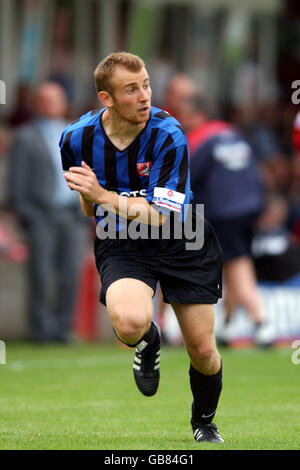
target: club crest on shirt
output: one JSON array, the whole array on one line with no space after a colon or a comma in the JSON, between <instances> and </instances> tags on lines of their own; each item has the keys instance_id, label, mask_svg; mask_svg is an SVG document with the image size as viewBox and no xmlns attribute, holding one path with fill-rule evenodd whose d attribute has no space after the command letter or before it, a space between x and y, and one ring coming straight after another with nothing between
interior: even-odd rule
<instances>
[{"instance_id":1,"label":"club crest on shirt","mask_svg":"<svg viewBox=\"0 0 300 470\"><path fill-rule=\"evenodd\" d=\"M150 171L152 166L152 162L139 162L141 163L137 163L137 169L140 176L150 176Z\"/></svg>"}]
</instances>

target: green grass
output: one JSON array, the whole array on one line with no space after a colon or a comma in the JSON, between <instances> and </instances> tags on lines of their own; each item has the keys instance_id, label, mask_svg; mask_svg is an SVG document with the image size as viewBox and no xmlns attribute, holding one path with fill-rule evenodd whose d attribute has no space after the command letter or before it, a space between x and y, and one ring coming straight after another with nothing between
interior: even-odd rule
<instances>
[{"instance_id":1,"label":"green grass","mask_svg":"<svg viewBox=\"0 0 300 470\"><path fill-rule=\"evenodd\" d=\"M128 450L143 449L147 450L252 449L300 449L300 367L291 363L291 349L269 350L221 350L224 374L224 385L215 421L226 443L219 445L199 445L193 439L189 423L190 417L191 394L188 379L188 361L185 351L180 348L164 348L162 352L160 388L156 396L149 398L143 397L137 390L133 380L132 367L133 351L120 349L114 344L104 345L80 343L69 347L41 346L13 342L7 344L6 365L0 365L0 449L81 449Z\"/></svg>"}]
</instances>

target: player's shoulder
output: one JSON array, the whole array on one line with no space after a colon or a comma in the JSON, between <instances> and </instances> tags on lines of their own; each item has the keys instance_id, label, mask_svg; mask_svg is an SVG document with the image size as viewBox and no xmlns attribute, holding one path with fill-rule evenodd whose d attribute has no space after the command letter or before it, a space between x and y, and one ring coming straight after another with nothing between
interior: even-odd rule
<instances>
[{"instance_id":1,"label":"player's shoulder","mask_svg":"<svg viewBox=\"0 0 300 470\"><path fill-rule=\"evenodd\" d=\"M156 107L152 106L151 109L151 118L149 123L151 128L158 129L161 135L166 137L169 136L173 139L173 141L178 143L182 142L186 142L185 132L180 123L172 116L168 112Z\"/></svg>"},{"instance_id":2,"label":"player's shoulder","mask_svg":"<svg viewBox=\"0 0 300 470\"><path fill-rule=\"evenodd\" d=\"M94 126L98 123L100 115L103 110L96 109L87 112L74 121L68 124L64 130L63 134L66 134L70 132L82 132L83 128L87 127Z\"/></svg>"}]
</instances>

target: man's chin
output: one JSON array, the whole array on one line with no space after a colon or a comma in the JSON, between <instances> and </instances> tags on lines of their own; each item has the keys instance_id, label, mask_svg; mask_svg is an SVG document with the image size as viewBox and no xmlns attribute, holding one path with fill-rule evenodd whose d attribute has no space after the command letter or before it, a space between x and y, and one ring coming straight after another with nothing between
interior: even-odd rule
<instances>
[{"instance_id":1,"label":"man's chin","mask_svg":"<svg viewBox=\"0 0 300 470\"><path fill-rule=\"evenodd\" d=\"M149 112L146 113L142 115L137 115L130 117L132 118L126 117L125 119L133 124L138 125L145 124L149 121L151 113L149 109Z\"/></svg>"},{"instance_id":2,"label":"man's chin","mask_svg":"<svg viewBox=\"0 0 300 470\"><path fill-rule=\"evenodd\" d=\"M144 115L137 116L137 122L140 123L145 123L149 120L150 116L150 110L149 110L145 113L142 114Z\"/></svg>"}]
</instances>

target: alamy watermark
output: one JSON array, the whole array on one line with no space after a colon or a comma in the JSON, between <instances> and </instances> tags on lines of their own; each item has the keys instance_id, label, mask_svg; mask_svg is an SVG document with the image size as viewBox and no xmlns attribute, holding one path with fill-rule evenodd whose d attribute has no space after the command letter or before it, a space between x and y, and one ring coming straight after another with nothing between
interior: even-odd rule
<instances>
[{"instance_id":1,"label":"alamy watermark","mask_svg":"<svg viewBox=\"0 0 300 470\"><path fill-rule=\"evenodd\" d=\"M291 343L291 348L294 349L296 350L292 353L291 360L294 365L299 365L300 363L300 339L298 340L294 340L292 344Z\"/></svg>"},{"instance_id":2,"label":"alamy watermark","mask_svg":"<svg viewBox=\"0 0 300 470\"><path fill-rule=\"evenodd\" d=\"M96 232L98 238L102 240L109 239L116 240L114 239L124 240L128 239L135 240L145 240L149 239L154 240L168 240L173 239L178 240L183 239L185 242L185 250L199 250L203 247L204 241L204 204L191 205L187 204L183 205L181 214L174 212L174 217L167 216L161 226L158 222L159 218L159 214L154 208L149 215L140 204L134 204L129 207L123 200L121 205L117 211L113 206L98 206L96 214L100 219L97 225ZM127 219L121 217L121 213L127 213ZM180 219L183 215L184 220ZM118 214L120 218L117 220Z\"/></svg>"},{"instance_id":3,"label":"alamy watermark","mask_svg":"<svg viewBox=\"0 0 300 470\"><path fill-rule=\"evenodd\" d=\"M6 345L4 341L0 340L0 365L2 364L6 364Z\"/></svg>"},{"instance_id":4,"label":"alamy watermark","mask_svg":"<svg viewBox=\"0 0 300 470\"><path fill-rule=\"evenodd\" d=\"M2 80L0 80L0 104L6 104L6 85L4 81Z\"/></svg>"}]
</instances>

